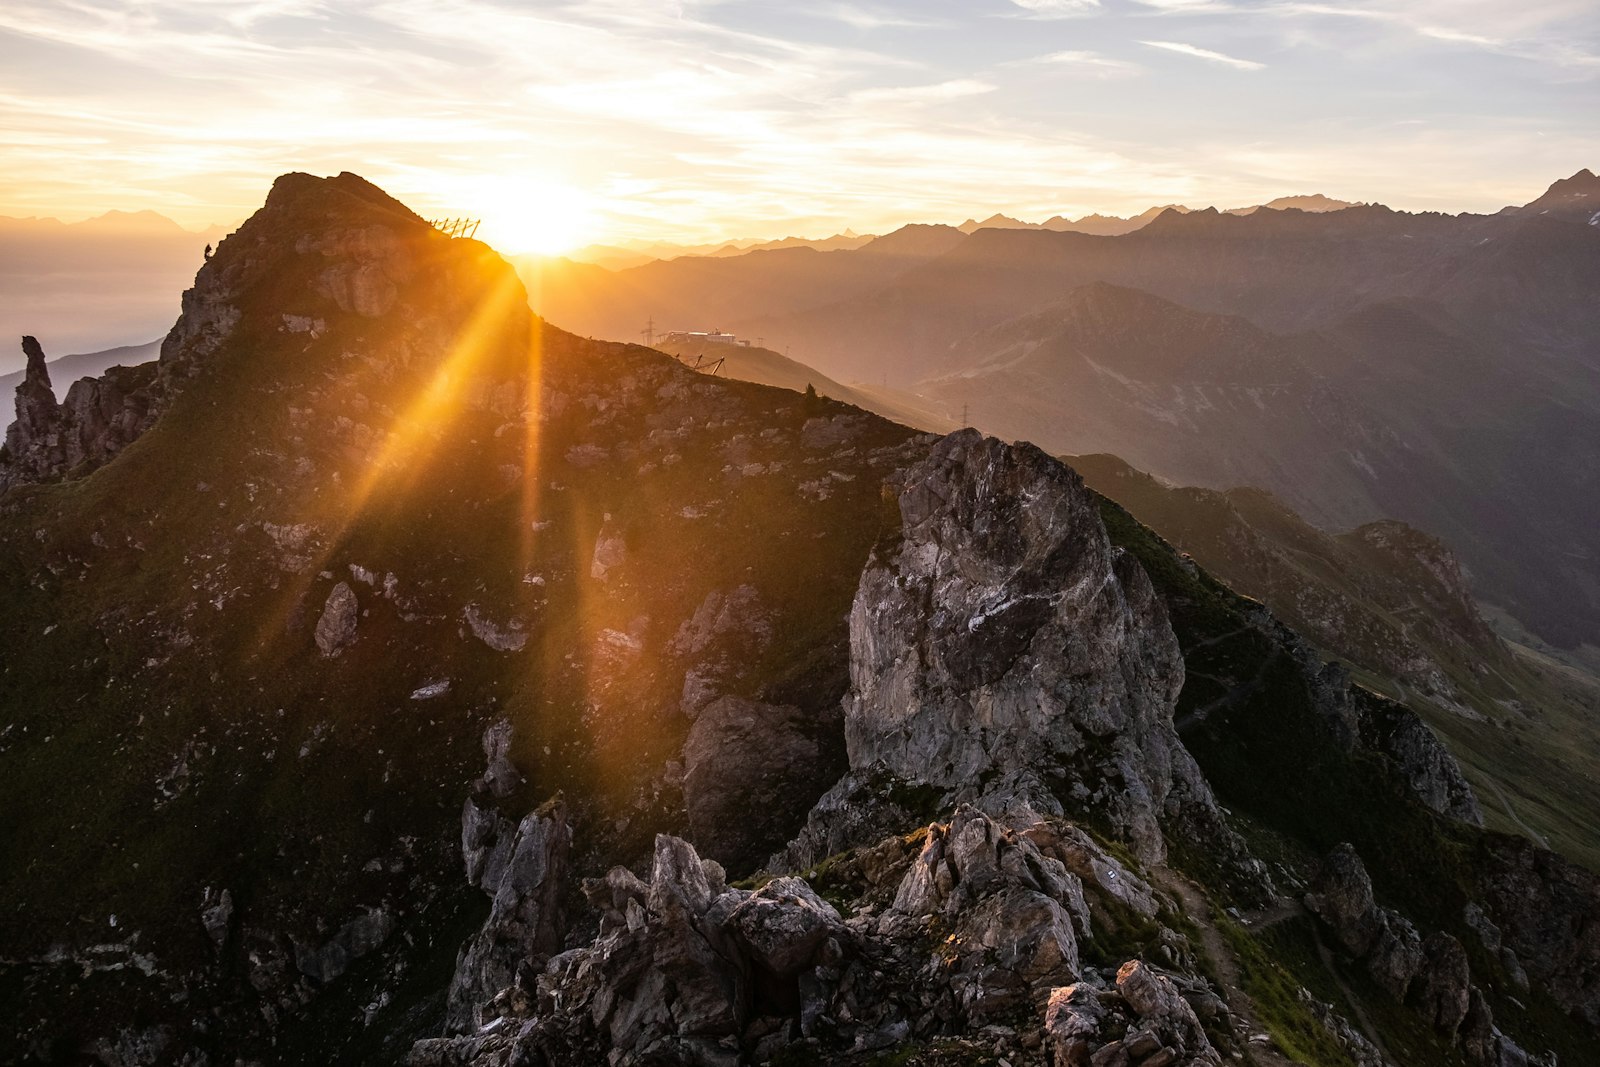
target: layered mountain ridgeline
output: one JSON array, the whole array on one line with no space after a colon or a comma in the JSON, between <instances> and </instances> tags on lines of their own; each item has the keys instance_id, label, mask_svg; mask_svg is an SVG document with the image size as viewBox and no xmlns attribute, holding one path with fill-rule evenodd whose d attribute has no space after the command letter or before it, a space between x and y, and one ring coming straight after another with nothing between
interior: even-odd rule
<instances>
[{"instance_id":1,"label":"layered mountain ridgeline","mask_svg":"<svg viewBox=\"0 0 1600 1067\"><path fill-rule=\"evenodd\" d=\"M734 281L685 262L625 272L548 273L535 291L536 309L584 331L631 335L648 316L755 336L838 379L908 387L941 377L947 411L969 405L973 422L1072 453L1109 452L1180 484L1269 488L1316 522L1338 530L1390 516L1443 538L1467 561L1477 592L1561 648L1600 643L1600 576L1590 542L1599 396L1594 361L1600 322L1588 280L1600 273L1600 179L1582 170L1528 205L1492 216L1409 214L1370 204L1337 211L1168 212L1135 233L1114 237L991 227L874 268L868 252L773 253L723 262ZM1095 366L1042 365L1079 342L1062 323L1095 330ZM1097 283L1139 290L1193 311L1099 293L1089 313L1075 290ZM1253 393L1217 391L1242 364L1252 358L1273 370ZM1098 401L1063 407L1073 396L1039 390L1070 372ZM1195 420L1227 420L1227 433L1194 447ZM1193 367L1162 361L1173 343L1193 353Z\"/></svg>"},{"instance_id":2,"label":"layered mountain ridgeline","mask_svg":"<svg viewBox=\"0 0 1600 1067\"><path fill-rule=\"evenodd\" d=\"M1596 879L1553 853L1477 827L1480 804L1445 751L1408 708L1354 687L1256 604L1236 597L1042 452L965 432L936 440L826 399L702 375L653 350L579 339L532 317L512 269L480 243L446 238L360 178L289 175L201 271L150 379L128 390L153 417L125 446L73 459L38 450L0 501L5 659L0 668L0 987L6 1060L103 1063L348 1062L517 1063L1098 1062L1516 1063L1549 1051L1577 1063L1596 1035Z\"/></svg>"},{"instance_id":3,"label":"layered mountain ridgeline","mask_svg":"<svg viewBox=\"0 0 1600 1067\"><path fill-rule=\"evenodd\" d=\"M1270 333L1241 318L1197 312L1134 290L1098 284L1075 292L1054 308L984 331L962 343L966 369L926 384L930 400L967 404L988 429L1072 454L1103 450L1180 484L1222 488L1245 485L1269 489L1317 524L1340 530L1385 517L1398 518L1444 539L1468 564L1477 594L1542 630L1549 626L1577 641L1596 614L1591 532L1600 520L1592 484L1600 457L1600 391L1569 381L1576 368L1527 353L1514 360L1427 306L1376 305L1327 330L1293 336Z\"/></svg>"}]
</instances>

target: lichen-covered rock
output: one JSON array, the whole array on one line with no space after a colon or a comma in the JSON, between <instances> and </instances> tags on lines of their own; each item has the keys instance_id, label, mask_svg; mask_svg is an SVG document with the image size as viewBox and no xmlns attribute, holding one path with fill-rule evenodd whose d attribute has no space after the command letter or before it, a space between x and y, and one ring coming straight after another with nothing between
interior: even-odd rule
<instances>
[{"instance_id":1,"label":"lichen-covered rock","mask_svg":"<svg viewBox=\"0 0 1600 1067\"><path fill-rule=\"evenodd\" d=\"M1184 677L1181 654L1163 608L1138 564L1109 545L1092 496L1074 472L1037 449L961 431L944 439L904 476L899 495L903 537L893 547L873 557L862 576L850 618L852 687L846 699L846 737L853 770L880 764L903 778L926 781L964 799L1024 797L1037 805L1083 807L1109 820L1145 860L1164 857L1163 817L1187 806L1214 807L1209 788L1173 729L1171 713Z\"/></svg>"}]
</instances>

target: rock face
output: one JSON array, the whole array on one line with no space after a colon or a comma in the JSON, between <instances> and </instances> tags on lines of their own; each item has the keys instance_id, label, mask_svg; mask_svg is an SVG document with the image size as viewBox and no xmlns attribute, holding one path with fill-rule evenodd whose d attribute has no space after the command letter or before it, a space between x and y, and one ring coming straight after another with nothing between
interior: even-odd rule
<instances>
[{"instance_id":1,"label":"rock face","mask_svg":"<svg viewBox=\"0 0 1600 1067\"><path fill-rule=\"evenodd\" d=\"M863 574L850 619L852 688L846 700L846 735L852 769L881 765L904 779L924 781L966 798L1020 796L1041 804L1051 798L1107 817L1147 860L1165 855L1161 819L1187 806L1215 807L1208 787L1173 729L1171 713L1185 676L1180 651L1163 608L1138 564L1109 545L1093 498L1074 472L1028 444L1011 446L966 430L942 439L928 458L907 472L898 497L904 533L899 544L875 556Z\"/></svg>"},{"instance_id":2,"label":"rock face","mask_svg":"<svg viewBox=\"0 0 1600 1067\"><path fill-rule=\"evenodd\" d=\"M1600 877L1520 838L1496 838L1484 851L1484 906L1498 927L1503 949L1511 951L1526 969L1526 977L1540 983L1557 1003L1592 1027L1600 1027Z\"/></svg>"},{"instance_id":3,"label":"rock face","mask_svg":"<svg viewBox=\"0 0 1600 1067\"><path fill-rule=\"evenodd\" d=\"M795 797L812 797L823 791L842 769L838 754L830 751L820 724L796 707L767 704L725 696L709 704L695 720L684 747L684 796L692 838L700 850L735 870L751 869L797 829L791 823Z\"/></svg>"},{"instance_id":4,"label":"rock face","mask_svg":"<svg viewBox=\"0 0 1600 1067\"><path fill-rule=\"evenodd\" d=\"M562 894L566 886L570 833L565 805L559 799L526 816L518 826L503 864L488 863L479 872L478 884L491 898L491 912L482 929L462 950L448 996L448 1026L455 1031L473 1031L484 1022L483 1011L495 994L511 985L523 968L539 969L548 958L560 950L564 921Z\"/></svg>"},{"instance_id":5,"label":"rock face","mask_svg":"<svg viewBox=\"0 0 1600 1067\"><path fill-rule=\"evenodd\" d=\"M12 484L50 481L81 469L94 469L118 453L153 422L155 366L113 367L100 378L84 378L70 387L64 402L56 403L42 348L34 337L23 337L23 348L28 360L24 379L16 391L16 421L7 429L4 455L0 457L0 491Z\"/></svg>"},{"instance_id":6,"label":"rock face","mask_svg":"<svg viewBox=\"0 0 1600 1067\"><path fill-rule=\"evenodd\" d=\"M1356 697L1360 706L1357 715L1357 731L1362 745L1385 757L1400 773L1418 799L1429 809L1458 821L1481 827L1485 820L1475 794L1460 768L1433 731L1410 708L1362 690Z\"/></svg>"}]
</instances>

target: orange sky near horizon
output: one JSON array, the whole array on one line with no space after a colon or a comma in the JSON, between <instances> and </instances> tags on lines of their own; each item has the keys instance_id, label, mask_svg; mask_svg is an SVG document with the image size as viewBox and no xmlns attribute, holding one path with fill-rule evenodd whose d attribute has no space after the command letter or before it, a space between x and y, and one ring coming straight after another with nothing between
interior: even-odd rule
<instances>
[{"instance_id":1,"label":"orange sky near horizon","mask_svg":"<svg viewBox=\"0 0 1600 1067\"><path fill-rule=\"evenodd\" d=\"M545 0L512 6L490 0L205 0L9 1L0 16L0 215L80 219L111 210L153 209L192 229L238 222L257 207L276 174L359 172L424 214L482 217L481 235L506 252L561 252L586 243L697 242L886 231L911 221L956 223L998 211L1037 222L1056 214L1134 214L1154 204L1235 207L1310 192L1416 210L1487 211L1535 197L1550 181L1591 165L1600 136L1600 12L1582 0L1356 0L1337 6L1273 0L892 0L793 6L756 0Z\"/></svg>"}]
</instances>

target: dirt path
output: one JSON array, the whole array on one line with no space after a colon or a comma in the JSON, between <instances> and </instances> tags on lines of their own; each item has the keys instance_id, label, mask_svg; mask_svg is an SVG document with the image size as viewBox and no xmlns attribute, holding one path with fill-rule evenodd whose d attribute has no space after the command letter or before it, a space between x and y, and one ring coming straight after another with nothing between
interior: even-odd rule
<instances>
[{"instance_id":1,"label":"dirt path","mask_svg":"<svg viewBox=\"0 0 1600 1067\"><path fill-rule=\"evenodd\" d=\"M1237 958L1227 941L1218 930L1208 901L1202 892L1187 878L1170 868L1158 867L1151 872L1160 887L1176 895L1182 902L1184 911L1195 923L1200 934L1201 948L1213 966L1231 1010L1242 1018L1250 1034L1265 1033L1266 1029L1258 1014L1254 1003L1242 987L1242 977ZM1247 1054L1258 1067L1295 1067L1295 1061L1284 1056L1274 1045L1250 1043Z\"/></svg>"},{"instance_id":2,"label":"dirt path","mask_svg":"<svg viewBox=\"0 0 1600 1067\"><path fill-rule=\"evenodd\" d=\"M1548 850L1550 846L1546 838L1532 829L1522 821L1510 801L1497 782L1489 778L1484 778L1486 782L1497 796L1505 810L1508 817L1532 840Z\"/></svg>"},{"instance_id":3,"label":"dirt path","mask_svg":"<svg viewBox=\"0 0 1600 1067\"><path fill-rule=\"evenodd\" d=\"M1346 983L1341 975L1331 952L1323 941L1320 932L1313 923L1312 928L1319 956L1324 968L1333 979L1352 1010L1354 1021L1367 1039L1373 1043L1385 1060L1395 1062L1383 1043L1377 1030L1366 1013L1360 1001Z\"/></svg>"}]
</instances>

